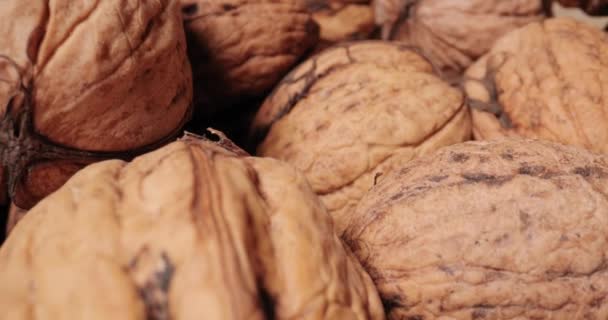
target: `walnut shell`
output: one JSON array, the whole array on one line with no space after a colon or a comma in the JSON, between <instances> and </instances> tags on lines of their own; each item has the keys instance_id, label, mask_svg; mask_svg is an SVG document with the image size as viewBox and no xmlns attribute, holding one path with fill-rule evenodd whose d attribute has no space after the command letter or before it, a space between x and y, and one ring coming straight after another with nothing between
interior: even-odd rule
<instances>
[{"instance_id":1,"label":"walnut shell","mask_svg":"<svg viewBox=\"0 0 608 320\"><path fill-rule=\"evenodd\" d=\"M608 0L558 0L557 2L566 7L579 7L585 12L591 15L608 15Z\"/></svg>"},{"instance_id":2,"label":"walnut shell","mask_svg":"<svg viewBox=\"0 0 608 320\"><path fill-rule=\"evenodd\" d=\"M246 98L264 95L288 72L303 54L314 46L318 39L318 28L302 0L180 0L182 7L188 41L188 51L193 71L195 91L195 100L201 105L197 112L211 114L241 101Z\"/></svg>"},{"instance_id":3,"label":"walnut shell","mask_svg":"<svg viewBox=\"0 0 608 320\"><path fill-rule=\"evenodd\" d=\"M608 99L605 88L608 88L608 35L590 25L567 18L555 18L531 24L507 35L498 41L491 51L468 69L466 73L465 89L472 107L474 134L477 139L488 139L497 137L518 135L533 138L541 138L584 147L599 152L608 152Z\"/></svg>"},{"instance_id":4,"label":"walnut shell","mask_svg":"<svg viewBox=\"0 0 608 320\"><path fill-rule=\"evenodd\" d=\"M159 145L175 136L189 117L192 93L191 72L187 56L179 3L169 0L139 2L118 0L78 2L64 0L52 1L30 1L8 0L3 2L0 13L0 88L0 157L7 171L2 180L8 180L10 193L21 206L29 207L62 184L75 171L89 163L103 159L128 157Z\"/></svg>"},{"instance_id":5,"label":"walnut shell","mask_svg":"<svg viewBox=\"0 0 608 320\"><path fill-rule=\"evenodd\" d=\"M307 0L306 3L309 9L313 13L313 17L320 27L320 44L318 44L316 50L318 51L339 42L354 40L360 40L369 38L374 30L375 26L373 10L368 1L364 0Z\"/></svg>"},{"instance_id":6,"label":"walnut shell","mask_svg":"<svg viewBox=\"0 0 608 320\"><path fill-rule=\"evenodd\" d=\"M383 27L382 34L384 39L398 40L421 48L425 53L443 72L451 81L457 81L464 70L479 57L488 51L492 46L496 39L512 30L542 18L543 14L542 0L379 0L375 0L376 22Z\"/></svg>"},{"instance_id":7,"label":"walnut shell","mask_svg":"<svg viewBox=\"0 0 608 320\"><path fill-rule=\"evenodd\" d=\"M374 319L384 319L382 306L370 278L333 232L330 217L312 192L304 177L290 166L275 160L247 157L224 148L225 137L218 143L186 138L127 163L117 160L96 163L80 171L61 188L38 204L16 225L0 252L0 314L11 319L32 319L40 315L54 319Z\"/></svg>"},{"instance_id":8,"label":"walnut shell","mask_svg":"<svg viewBox=\"0 0 608 320\"><path fill-rule=\"evenodd\" d=\"M436 153L419 158L383 177L361 201L344 237L375 281L390 319L605 319L608 315L608 224L608 158L575 147L560 145L549 141L514 140L469 142L444 148Z\"/></svg>"},{"instance_id":9,"label":"walnut shell","mask_svg":"<svg viewBox=\"0 0 608 320\"><path fill-rule=\"evenodd\" d=\"M257 150L259 155L273 157L286 161L303 171L313 187L334 218L338 233L349 219L353 208L361 197L372 185L377 172L385 172L410 159L443 146L464 141L470 137L470 115L462 94L458 89L451 87L435 75L430 63L410 48L399 44L380 41L364 41L339 45L311 58L295 69L282 81L264 103L255 118L253 128L254 136L262 136L267 133Z\"/></svg>"}]
</instances>

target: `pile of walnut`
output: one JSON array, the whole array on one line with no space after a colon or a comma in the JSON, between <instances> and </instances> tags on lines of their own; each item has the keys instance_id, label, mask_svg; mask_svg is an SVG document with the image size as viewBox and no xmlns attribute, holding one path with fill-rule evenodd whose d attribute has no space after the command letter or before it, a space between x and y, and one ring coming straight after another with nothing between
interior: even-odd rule
<instances>
[{"instance_id":1,"label":"pile of walnut","mask_svg":"<svg viewBox=\"0 0 608 320\"><path fill-rule=\"evenodd\" d=\"M0 8L0 230L7 230L0 238L0 314L8 319L392 319L396 320L551 319L608 319L608 32L608 0L106 0L5 0Z\"/></svg>"}]
</instances>

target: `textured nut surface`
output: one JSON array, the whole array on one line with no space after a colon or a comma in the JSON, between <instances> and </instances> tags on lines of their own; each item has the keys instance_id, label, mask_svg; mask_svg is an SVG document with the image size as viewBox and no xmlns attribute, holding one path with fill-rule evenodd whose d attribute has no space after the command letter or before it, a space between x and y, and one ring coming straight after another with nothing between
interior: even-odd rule
<instances>
[{"instance_id":1,"label":"textured nut surface","mask_svg":"<svg viewBox=\"0 0 608 320\"><path fill-rule=\"evenodd\" d=\"M556 18L528 25L507 35L498 41L491 51L468 69L465 76L465 88L472 111L475 137L479 139L516 135L534 138L541 138L581 146L599 152L608 152L608 66L608 35L592 26L567 18Z\"/></svg>"},{"instance_id":2,"label":"textured nut surface","mask_svg":"<svg viewBox=\"0 0 608 320\"><path fill-rule=\"evenodd\" d=\"M387 0L375 0L374 4L377 23L383 27L383 38L401 41L421 48L430 59L451 79L457 79L464 69L490 49L496 39L514 29L541 18L542 8L541 0Z\"/></svg>"},{"instance_id":3,"label":"textured nut surface","mask_svg":"<svg viewBox=\"0 0 608 320\"><path fill-rule=\"evenodd\" d=\"M192 63L196 101L209 99L211 105L202 106L204 112L226 103L226 100L238 100L248 96L259 96L269 91L306 51L314 46L318 39L318 27L307 10L303 0L181 0L188 42L189 57Z\"/></svg>"},{"instance_id":4,"label":"textured nut surface","mask_svg":"<svg viewBox=\"0 0 608 320\"><path fill-rule=\"evenodd\" d=\"M375 27L373 10L368 1L354 0L307 0L306 3L309 10L313 12L313 17L320 27L320 32L321 46L326 47L333 43L350 40L356 40L365 39L369 37Z\"/></svg>"},{"instance_id":5,"label":"textured nut surface","mask_svg":"<svg viewBox=\"0 0 608 320\"><path fill-rule=\"evenodd\" d=\"M86 150L113 151L130 149L153 143L171 134L185 121L192 93L190 69L186 54L186 45L177 2L168 0L154 1L117 0L77 2L62 0L42 0L30 1L8 0L3 2L0 12L0 53L15 61L21 69L22 76L32 91L32 108L35 131L55 143ZM0 68L0 78L5 78L4 69ZM3 103L6 97L0 97Z\"/></svg>"},{"instance_id":6,"label":"textured nut surface","mask_svg":"<svg viewBox=\"0 0 608 320\"><path fill-rule=\"evenodd\" d=\"M11 319L202 319L383 319L382 306L370 278L333 232L330 218L302 175L290 166L276 160L238 156L214 143L188 138L137 158L131 164L116 160L98 163L81 170L60 189L34 207L17 225L0 251L0 314Z\"/></svg>"},{"instance_id":7,"label":"textured nut surface","mask_svg":"<svg viewBox=\"0 0 608 320\"><path fill-rule=\"evenodd\" d=\"M321 198L334 218L338 232L342 230L358 200L373 184L374 177L409 159L442 146L468 140L470 133L470 118L462 93L435 76L431 65L413 50L400 44L378 41L366 41L341 44L309 59L291 72L265 101L255 119L253 129L254 135L266 136L258 148L258 154L285 160L304 172L314 190Z\"/></svg>"},{"instance_id":8,"label":"textured nut surface","mask_svg":"<svg viewBox=\"0 0 608 320\"><path fill-rule=\"evenodd\" d=\"M375 281L390 319L606 319L608 315L608 193L608 158L575 147L556 144L551 141L509 140L469 142L444 148L436 153L418 159L382 178L360 202L355 217L343 236Z\"/></svg>"}]
</instances>

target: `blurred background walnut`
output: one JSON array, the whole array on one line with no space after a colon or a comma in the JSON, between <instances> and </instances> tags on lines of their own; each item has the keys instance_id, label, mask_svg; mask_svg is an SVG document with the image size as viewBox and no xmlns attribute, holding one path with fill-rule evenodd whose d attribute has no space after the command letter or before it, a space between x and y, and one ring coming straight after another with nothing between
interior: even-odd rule
<instances>
[{"instance_id":1,"label":"blurred background walnut","mask_svg":"<svg viewBox=\"0 0 608 320\"><path fill-rule=\"evenodd\" d=\"M369 38L375 29L374 14L369 0L306 0L307 7L313 13L313 17L320 27L320 41L316 48L319 51L338 42L353 40L360 40Z\"/></svg>"},{"instance_id":2,"label":"blurred background walnut","mask_svg":"<svg viewBox=\"0 0 608 320\"><path fill-rule=\"evenodd\" d=\"M186 52L185 38L178 1L163 0L157 1L113 0L77 2L65 0L24 1L6 0L0 7L0 153L5 172L1 175L11 196L17 204L27 208L58 187L72 174L88 163L109 158L127 158L163 144L167 140L175 137L189 117L192 93L191 71Z\"/></svg>"},{"instance_id":3,"label":"blurred background walnut","mask_svg":"<svg viewBox=\"0 0 608 320\"><path fill-rule=\"evenodd\" d=\"M462 92L443 81L435 74L431 64L414 50L402 44L380 41L362 41L340 44L328 49L304 62L283 79L263 104L253 123L252 136L261 141L257 149L258 155L282 159L302 170L334 219L339 234L351 217L354 206L380 175L422 154L433 151L441 147L469 139L471 130L469 111Z\"/></svg>"},{"instance_id":4,"label":"blurred background walnut","mask_svg":"<svg viewBox=\"0 0 608 320\"><path fill-rule=\"evenodd\" d=\"M565 7L576 7L581 8L585 12L593 16L608 15L608 0L556 0Z\"/></svg>"},{"instance_id":5,"label":"blurred background walnut","mask_svg":"<svg viewBox=\"0 0 608 320\"><path fill-rule=\"evenodd\" d=\"M531 24L507 34L497 42L490 52L472 65L466 72L464 84L473 117L473 131L476 139L490 139L498 137L518 135L533 138L540 138L583 147L598 152L608 152L608 51L608 34L588 24L568 18L555 18Z\"/></svg>"},{"instance_id":6,"label":"blurred background walnut","mask_svg":"<svg viewBox=\"0 0 608 320\"><path fill-rule=\"evenodd\" d=\"M533 21L543 19L543 0L387 0L375 0L374 5L376 21L382 28L382 38L401 41L420 48L451 82L457 82L464 70L479 57L489 50L496 39L510 31Z\"/></svg>"}]
</instances>

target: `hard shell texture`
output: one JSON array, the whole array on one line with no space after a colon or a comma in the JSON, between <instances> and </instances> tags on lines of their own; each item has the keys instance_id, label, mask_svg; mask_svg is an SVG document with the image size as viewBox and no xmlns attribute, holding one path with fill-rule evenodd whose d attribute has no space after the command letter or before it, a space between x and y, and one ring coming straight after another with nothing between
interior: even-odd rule
<instances>
[{"instance_id":1,"label":"hard shell texture","mask_svg":"<svg viewBox=\"0 0 608 320\"><path fill-rule=\"evenodd\" d=\"M334 218L338 233L342 230L359 198L370 188L377 173L387 171L405 161L443 146L468 140L470 133L470 118L463 94L436 76L430 63L412 49L399 44L380 41L366 41L341 44L311 58L295 69L281 82L263 104L254 121L253 136L265 137L257 149L259 155L279 158L292 164L303 172Z\"/></svg>"},{"instance_id":2,"label":"hard shell texture","mask_svg":"<svg viewBox=\"0 0 608 320\"><path fill-rule=\"evenodd\" d=\"M420 158L382 178L361 201L344 237L374 280L382 297L389 319L559 319L608 319L608 197L608 158L578 148L541 140L502 140L469 142L444 148L437 153Z\"/></svg>"},{"instance_id":3,"label":"hard shell texture","mask_svg":"<svg viewBox=\"0 0 608 320\"><path fill-rule=\"evenodd\" d=\"M374 4L375 8L376 21L382 28L382 35L384 39L398 40L421 48L425 53L451 80L456 81L465 69L479 57L488 51L499 37L530 22L542 19L542 0L383 0L375 0Z\"/></svg>"},{"instance_id":4,"label":"hard shell texture","mask_svg":"<svg viewBox=\"0 0 608 320\"><path fill-rule=\"evenodd\" d=\"M304 54L315 45L318 39L318 27L307 10L304 0L180 0L181 4L188 41L188 51L193 70L196 103L201 105L197 108L197 112L211 114L249 97L256 97L267 93Z\"/></svg>"},{"instance_id":5,"label":"hard shell texture","mask_svg":"<svg viewBox=\"0 0 608 320\"><path fill-rule=\"evenodd\" d=\"M475 138L480 139L517 135L533 138L541 138L584 147L599 152L608 152L608 66L608 35L590 25L567 18L553 18L540 23L534 23L513 32L500 39L489 53L478 61L467 70L464 85L472 111Z\"/></svg>"},{"instance_id":6,"label":"hard shell texture","mask_svg":"<svg viewBox=\"0 0 608 320\"><path fill-rule=\"evenodd\" d=\"M382 306L369 277L332 231L331 219L311 190L303 176L290 166L276 160L246 157L223 148L224 137L217 143L187 138L137 158L131 163L115 160L94 164L80 171L61 188L34 207L17 225L0 251L0 314L9 319L360 319L383 319Z\"/></svg>"}]
</instances>

